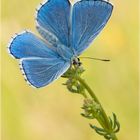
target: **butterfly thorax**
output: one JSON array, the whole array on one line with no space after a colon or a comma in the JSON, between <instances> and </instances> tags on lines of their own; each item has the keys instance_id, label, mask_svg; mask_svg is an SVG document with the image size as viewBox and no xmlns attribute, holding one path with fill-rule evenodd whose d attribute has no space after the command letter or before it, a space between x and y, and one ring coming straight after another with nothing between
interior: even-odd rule
<instances>
[{"instance_id":1,"label":"butterfly thorax","mask_svg":"<svg viewBox=\"0 0 140 140\"><path fill-rule=\"evenodd\" d=\"M57 49L56 50L59 55L66 61L71 62L71 60L74 56L74 54L71 48L68 47L62 44L58 44L57 47Z\"/></svg>"}]
</instances>

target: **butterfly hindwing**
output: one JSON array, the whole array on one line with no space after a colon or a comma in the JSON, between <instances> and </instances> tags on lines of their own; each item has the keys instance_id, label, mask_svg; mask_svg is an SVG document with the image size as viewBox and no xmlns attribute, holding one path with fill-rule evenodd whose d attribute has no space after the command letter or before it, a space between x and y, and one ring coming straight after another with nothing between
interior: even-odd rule
<instances>
[{"instance_id":1,"label":"butterfly hindwing","mask_svg":"<svg viewBox=\"0 0 140 140\"><path fill-rule=\"evenodd\" d=\"M21 65L21 69L23 72L25 76L25 78L28 82L31 85L37 88L39 88L45 86L49 84L60 77L69 67L70 65L69 63L65 61L60 58L59 59L53 58L48 59L42 58L24 58L26 59L21 59L20 63Z\"/></svg>"},{"instance_id":2,"label":"butterfly hindwing","mask_svg":"<svg viewBox=\"0 0 140 140\"><path fill-rule=\"evenodd\" d=\"M105 1L101 0L82 0L78 2L73 6L72 19L72 46L75 50L78 56L79 55L89 46L89 45L93 40L96 37L106 24L111 15L113 7L111 4Z\"/></svg>"},{"instance_id":3,"label":"butterfly hindwing","mask_svg":"<svg viewBox=\"0 0 140 140\"><path fill-rule=\"evenodd\" d=\"M37 27L40 26L43 30L44 28L43 34L45 34L45 30L50 32L56 36L59 40L60 42L66 46L70 45L69 44L69 30L70 22L69 24L70 12L70 8L71 6L69 1L67 0L48 0L46 3L42 4L41 5L37 11L36 19L37 21ZM40 34L44 37L44 35ZM47 39L46 37L45 39Z\"/></svg>"}]
</instances>

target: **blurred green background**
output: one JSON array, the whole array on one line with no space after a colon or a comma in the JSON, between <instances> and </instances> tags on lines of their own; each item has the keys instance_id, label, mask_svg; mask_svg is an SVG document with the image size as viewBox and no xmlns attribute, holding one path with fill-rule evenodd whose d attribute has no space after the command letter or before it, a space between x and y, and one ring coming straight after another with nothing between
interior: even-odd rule
<instances>
[{"instance_id":1,"label":"blurred green background","mask_svg":"<svg viewBox=\"0 0 140 140\"><path fill-rule=\"evenodd\" d=\"M90 129L88 123L90 121L80 116L83 99L80 95L68 93L67 88L61 84L66 81L61 78L52 84L41 89L34 89L26 84L18 66L18 62L9 56L6 50L7 45L12 35L21 31L24 29L29 29L36 33L34 16L36 7L42 0L2 0L2 23L1 21L2 29L1 45L2 57L2 134L3 140L78 140L102 140L103 138ZM134 1L132 0L122 1L112 1L114 4L114 9L113 14L109 22L101 34L96 39L89 49L84 52L82 56L88 56L102 58L107 58L111 59L111 62L107 63L88 60L83 60L83 64L86 71L83 76L93 89L103 105L108 115L112 115L112 111L116 113L121 124L121 130L118 134L119 140L138 140L138 0ZM93 125L97 122L93 121Z\"/></svg>"}]
</instances>

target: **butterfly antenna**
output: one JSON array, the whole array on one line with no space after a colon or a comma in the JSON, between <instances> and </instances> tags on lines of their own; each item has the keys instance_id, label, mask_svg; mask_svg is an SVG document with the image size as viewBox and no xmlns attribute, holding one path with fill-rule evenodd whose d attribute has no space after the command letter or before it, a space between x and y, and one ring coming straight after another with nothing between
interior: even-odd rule
<instances>
[{"instance_id":1,"label":"butterfly antenna","mask_svg":"<svg viewBox=\"0 0 140 140\"><path fill-rule=\"evenodd\" d=\"M107 59L103 59L90 57L79 57L82 59L90 59L103 61L107 62L111 60Z\"/></svg>"}]
</instances>

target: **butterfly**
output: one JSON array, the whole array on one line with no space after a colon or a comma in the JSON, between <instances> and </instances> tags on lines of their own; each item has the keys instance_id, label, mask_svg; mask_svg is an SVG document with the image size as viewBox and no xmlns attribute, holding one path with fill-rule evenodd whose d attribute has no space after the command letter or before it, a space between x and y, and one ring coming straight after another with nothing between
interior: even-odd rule
<instances>
[{"instance_id":1,"label":"butterfly","mask_svg":"<svg viewBox=\"0 0 140 140\"><path fill-rule=\"evenodd\" d=\"M112 13L113 5L107 1L101 0L83 0L79 1L72 5L69 0L48 0L47 2L41 3L39 7L36 11L36 28L39 33L41 37L36 36L36 35L29 31L24 31L20 33L15 35L11 40L9 44L8 49L9 53L16 59L20 60L20 68L24 76L26 81L32 86L38 88L44 87L60 77L69 69L72 64L80 64L78 57L84 50L88 48L90 44L101 31L104 27L108 21Z\"/></svg>"}]
</instances>

